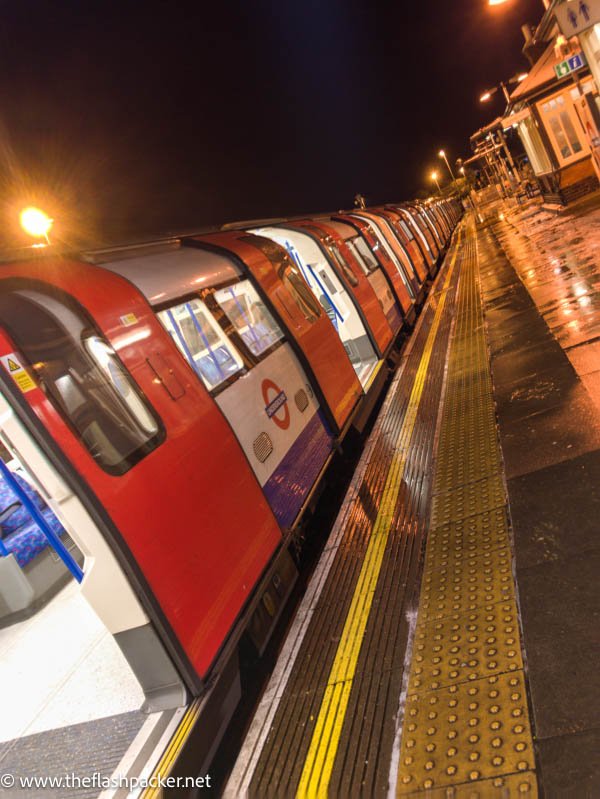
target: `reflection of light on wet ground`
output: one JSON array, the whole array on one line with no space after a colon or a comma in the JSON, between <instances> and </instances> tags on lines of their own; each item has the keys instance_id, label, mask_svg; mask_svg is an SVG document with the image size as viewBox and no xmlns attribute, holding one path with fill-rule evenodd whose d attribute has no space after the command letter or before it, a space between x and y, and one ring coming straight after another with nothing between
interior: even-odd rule
<instances>
[{"instance_id":1,"label":"reflection of light on wet ground","mask_svg":"<svg viewBox=\"0 0 600 799\"><path fill-rule=\"evenodd\" d=\"M540 207L501 206L505 219L504 224L494 224L495 232L506 253L519 273L539 311L556 337L565 349L581 346L600 336L600 199L595 202L589 202L574 209L568 208L559 216L543 211ZM496 220L501 212L497 209Z\"/></svg>"}]
</instances>

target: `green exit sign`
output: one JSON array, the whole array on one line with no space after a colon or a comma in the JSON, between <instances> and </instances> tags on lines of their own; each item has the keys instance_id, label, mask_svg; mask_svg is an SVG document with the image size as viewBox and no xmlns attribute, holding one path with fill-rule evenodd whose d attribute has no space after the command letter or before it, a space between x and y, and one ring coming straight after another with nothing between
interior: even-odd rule
<instances>
[{"instance_id":1,"label":"green exit sign","mask_svg":"<svg viewBox=\"0 0 600 799\"><path fill-rule=\"evenodd\" d=\"M557 78L562 78L577 70L582 68L585 64L583 54L579 53L571 57L554 66L554 70Z\"/></svg>"}]
</instances>

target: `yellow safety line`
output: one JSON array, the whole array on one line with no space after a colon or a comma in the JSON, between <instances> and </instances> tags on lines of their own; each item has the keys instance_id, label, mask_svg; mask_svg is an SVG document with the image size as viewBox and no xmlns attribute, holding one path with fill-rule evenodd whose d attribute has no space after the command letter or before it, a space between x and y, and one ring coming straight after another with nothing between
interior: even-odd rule
<instances>
[{"instance_id":1,"label":"yellow safety line","mask_svg":"<svg viewBox=\"0 0 600 799\"><path fill-rule=\"evenodd\" d=\"M184 715L160 760L154 769L151 776L148 781L149 787L145 788L141 794L140 799L153 799L158 796L162 795L162 789L156 785L158 777L164 778L168 777L177 757L181 751L184 744L198 719L202 703L200 699L196 699L188 708Z\"/></svg>"},{"instance_id":2,"label":"yellow safety line","mask_svg":"<svg viewBox=\"0 0 600 799\"><path fill-rule=\"evenodd\" d=\"M385 485L381 502L333 664L307 755L297 792L300 799L326 796L345 718L359 655L371 607L396 506L408 452L408 447L414 428L437 332L441 321L446 298L458 254L462 232L461 228L417 372L403 423L396 442L395 451Z\"/></svg>"}]
</instances>

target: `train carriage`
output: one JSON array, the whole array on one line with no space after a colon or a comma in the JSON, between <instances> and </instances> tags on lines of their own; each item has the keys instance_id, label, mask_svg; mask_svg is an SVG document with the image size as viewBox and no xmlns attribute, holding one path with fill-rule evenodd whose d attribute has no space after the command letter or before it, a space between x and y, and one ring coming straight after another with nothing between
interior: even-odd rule
<instances>
[{"instance_id":1,"label":"train carriage","mask_svg":"<svg viewBox=\"0 0 600 799\"><path fill-rule=\"evenodd\" d=\"M389 279L377 259L367 240L356 228L351 225L332 218L317 219L327 230L334 231L339 238L339 246L347 261L353 259L359 272L366 277L372 288L375 296L380 305L395 338L403 326L403 315L402 310L396 298Z\"/></svg>"},{"instance_id":2,"label":"train carriage","mask_svg":"<svg viewBox=\"0 0 600 799\"><path fill-rule=\"evenodd\" d=\"M380 357L385 357L398 331L397 326L393 331L382 303L385 298L385 287L380 283L375 285L369 278L370 272L364 261L363 257L353 244L348 244L346 239L331 221L317 218L309 221L300 221L293 223L298 227L314 234L331 254L336 274L344 282L360 308L374 340ZM383 291L381 297L378 296L377 290Z\"/></svg>"},{"instance_id":3,"label":"train carriage","mask_svg":"<svg viewBox=\"0 0 600 799\"><path fill-rule=\"evenodd\" d=\"M391 286L405 321L410 325L415 319L415 301L414 294L400 262L395 255L385 237L372 222L367 219L348 212L334 215L330 218L336 221L346 224L359 233L367 244L373 257L377 262L386 276Z\"/></svg>"},{"instance_id":4,"label":"train carriage","mask_svg":"<svg viewBox=\"0 0 600 799\"><path fill-rule=\"evenodd\" d=\"M296 264L306 283L328 316L341 341L365 393L369 390L380 370L381 354L364 312L349 285L334 265L335 261L323 239L310 230L289 223L289 225L263 226L251 229L251 233L269 238L284 248Z\"/></svg>"},{"instance_id":5,"label":"train carriage","mask_svg":"<svg viewBox=\"0 0 600 799\"><path fill-rule=\"evenodd\" d=\"M410 257L406 249L398 239L387 220L369 209L361 209L349 213L353 217L364 220L373 226L406 286L412 301L418 305L423 295L423 288L416 273Z\"/></svg>"},{"instance_id":6,"label":"train carriage","mask_svg":"<svg viewBox=\"0 0 600 799\"><path fill-rule=\"evenodd\" d=\"M429 265L416 241L413 233L399 214L392 209L386 208L378 208L377 213L384 217L395 235L403 247L407 250L419 281L423 284L431 275Z\"/></svg>"},{"instance_id":7,"label":"train carriage","mask_svg":"<svg viewBox=\"0 0 600 799\"><path fill-rule=\"evenodd\" d=\"M405 221L415 236L420 242L422 251L426 256L430 269L435 269L438 261L439 251L428 229L425 230L423 221L419 219L418 214L413 210L411 210L403 205L393 204L393 209L397 211Z\"/></svg>"}]
</instances>

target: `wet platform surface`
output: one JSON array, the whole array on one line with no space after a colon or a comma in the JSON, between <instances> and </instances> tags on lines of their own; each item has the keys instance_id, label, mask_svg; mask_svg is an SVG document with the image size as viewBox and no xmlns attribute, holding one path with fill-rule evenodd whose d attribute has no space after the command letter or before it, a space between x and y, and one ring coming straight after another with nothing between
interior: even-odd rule
<instances>
[{"instance_id":1,"label":"wet platform surface","mask_svg":"<svg viewBox=\"0 0 600 799\"><path fill-rule=\"evenodd\" d=\"M597 665L600 654L600 596L597 577L600 567L600 420L598 410L600 357L594 337L598 328L598 254L593 263L586 254L598 252L600 213L585 206L576 219L575 239L587 239L574 244L568 216L559 217L569 234L566 240L553 237L547 245L541 231L556 220L541 221L536 246L530 249L529 269L540 268L550 284L553 280L544 262L560 253L571 266L555 275L564 305L572 314L544 313L558 303L538 304L547 288L541 289L536 275L523 276L524 263L516 255L527 235L505 229L498 221L481 233L483 268L482 283L500 437L504 456L516 554L516 565L540 774L546 797L591 797L600 794L600 681ZM588 282L590 303L579 303L575 287L581 286L582 273ZM585 272L578 270L584 252ZM510 262L499 246L500 242L511 257Z\"/></svg>"},{"instance_id":2,"label":"wet platform surface","mask_svg":"<svg viewBox=\"0 0 600 799\"><path fill-rule=\"evenodd\" d=\"M514 266L501 248L530 248L528 259L541 248L495 211L478 228L469 217L455 238L371 436L323 556L296 617L228 785L226 796L370 796L485 797L538 796L600 796L597 657L600 608L597 583L600 456L600 419L595 399L570 359L570 351L595 345L595 267L589 262L585 274L590 293L576 295L574 261L562 275L564 292L591 299L572 308L586 334L576 339L559 324L551 302L524 282L516 254ZM591 349L586 357L588 375L599 371ZM552 282L540 260L537 281Z\"/></svg>"},{"instance_id":3,"label":"wet platform surface","mask_svg":"<svg viewBox=\"0 0 600 799\"><path fill-rule=\"evenodd\" d=\"M526 288L534 304L552 335L565 351L575 370L596 401L600 404L600 193L558 213L552 213L535 204L525 209L500 203L494 208L492 229Z\"/></svg>"}]
</instances>

